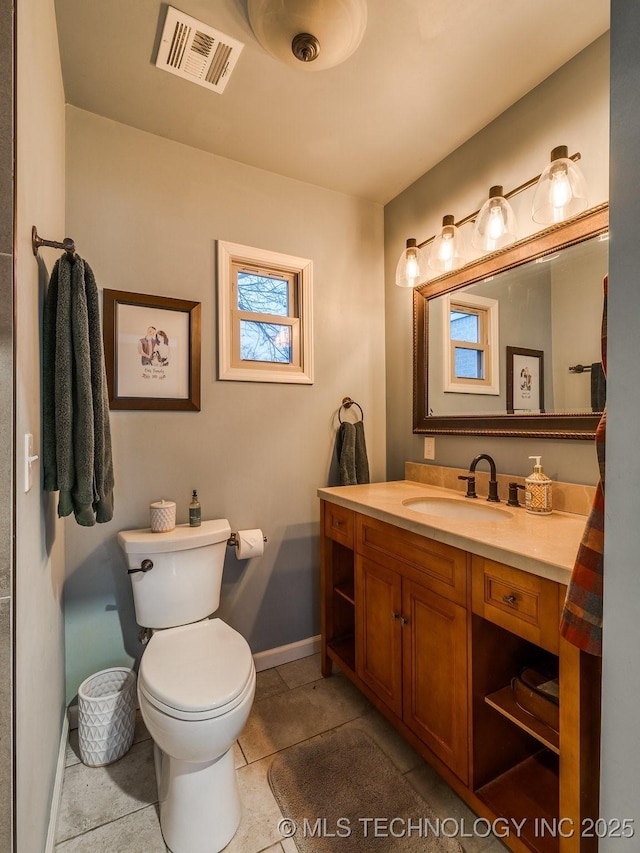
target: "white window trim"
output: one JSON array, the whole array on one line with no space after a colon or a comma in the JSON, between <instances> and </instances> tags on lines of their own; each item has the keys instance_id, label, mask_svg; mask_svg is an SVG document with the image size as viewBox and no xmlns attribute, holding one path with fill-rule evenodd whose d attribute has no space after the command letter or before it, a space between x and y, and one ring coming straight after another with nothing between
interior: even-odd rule
<instances>
[{"instance_id":1,"label":"white window trim","mask_svg":"<svg viewBox=\"0 0 640 853\"><path fill-rule=\"evenodd\" d=\"M311 260L224 241L218 241L217 246L218 287L219 379L240 381L312 384L314 380L312 310L313 265ZM279 368L278 364L259 367L237 367L232 365L233 321L234 309L232 297L231 260L268 266L298 274L299 321L301 329L301 367L297 370Z\"/></svg>"},{"instance_id":2,"label":"white window trim","mask_svg":"<svg viewBox=\"0 0 640 853\"><path fill-rule=\"evenodd\" d=\"M458 393L492 395L500 395L499 368L499 304L498 300L455 291L445 295L444 307L445 315L443 342L443 362L444 372L443 391L451 393ZM487 311L488 327L488 344L490 363L489 367L491 379L489 383L452 381L452 375L453 367L451 355L452 346L450 316L452 303L460 305Z\"/></svg>"}]
</instances>

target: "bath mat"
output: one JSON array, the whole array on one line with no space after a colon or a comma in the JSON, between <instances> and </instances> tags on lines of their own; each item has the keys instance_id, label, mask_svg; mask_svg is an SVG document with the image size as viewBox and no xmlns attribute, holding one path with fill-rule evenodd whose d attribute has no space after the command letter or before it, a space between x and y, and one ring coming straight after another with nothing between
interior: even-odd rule
<instances>
[{"instance_id":1,"label":"bath mat","mask_svg":"<svg viewBox=\"0 0 640 853\"><path fill-rule=\"evenodd\" d=\"M442 826L429 807L375 742L362 731L355 729L340 729L326 736L291 747L278 754L271 765L269 776L271 788L285 818L279 826L282 836L292 837L301 853L362 853L373 849L390 853L464 853L462 846L452 835L450 826Z\"/></svg>"}]
</instances>

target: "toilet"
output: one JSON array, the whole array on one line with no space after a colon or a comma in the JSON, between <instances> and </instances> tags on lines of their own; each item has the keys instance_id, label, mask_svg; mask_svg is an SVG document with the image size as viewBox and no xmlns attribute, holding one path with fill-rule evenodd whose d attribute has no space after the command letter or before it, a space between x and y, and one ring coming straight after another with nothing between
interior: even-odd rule
<instances>
[{"instance_id":1,"label":"toilet","mask_svg":"<svg viewBox=\"0 0 640 853\"><path fill-rule=\"evenodd\" d=\"M127 557L137 622L153 632L142 656L138 676L138 698L142 716L153 740L162 834L171 853L216 853L226 846L240 825L241 809L232 746L246 723L254 699L256 676L250 647L244 638L219 618L209 618L219 605L224 560L230 529L227 519L203 521L199 528L181 524L169 532L154 533L149 529L121 531L117 538Z\"/></svg>"}]
</instances>

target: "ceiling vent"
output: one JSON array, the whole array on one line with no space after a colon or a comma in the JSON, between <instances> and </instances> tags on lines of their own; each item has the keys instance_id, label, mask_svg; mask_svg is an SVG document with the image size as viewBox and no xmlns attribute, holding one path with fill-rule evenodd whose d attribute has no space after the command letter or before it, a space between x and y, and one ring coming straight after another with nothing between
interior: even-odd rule
<instances>
[{"instance_id":1,"label":"ceiling vent","mask_svg":"<svg viewBox=\"0 0 640 853\"><path fill-rule=\"evenodd\" d=\"M223 92L243 48L243 44L219 31L173 8L168 6L163 32L156 62L157 67L219 93Z\"/></svg>"}]
</instances>

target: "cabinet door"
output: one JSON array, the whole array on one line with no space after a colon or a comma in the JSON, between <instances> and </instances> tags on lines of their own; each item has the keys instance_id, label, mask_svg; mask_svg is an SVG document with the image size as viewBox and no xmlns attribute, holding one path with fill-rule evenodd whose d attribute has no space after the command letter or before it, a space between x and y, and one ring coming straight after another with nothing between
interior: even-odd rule
<instances>
[{"instance_id":1,"label":"cabinet door","mask_svg":"<svg viewBox=\"0 0 640 853\"><path fill-rule=\"evenodd\" d=\"M467 667L466 612L464 608L447 600L412 581L405 579L403 583L403 615L408 621L403 626L403 644L404 722L464 783L468 782L467 703Z\"/></svg>"},{"instance_id":2,"label":"cabinet door","mask_svg":"<svg viewBox=\"0 0 640 853\"><path fill-rule=\"evenodd\" d=\"M401 579L399 573L357 556L356 565L356 648L357 674L399 717L402 713L402 681L401 588Z\"/></svg>"}]
</instances>

